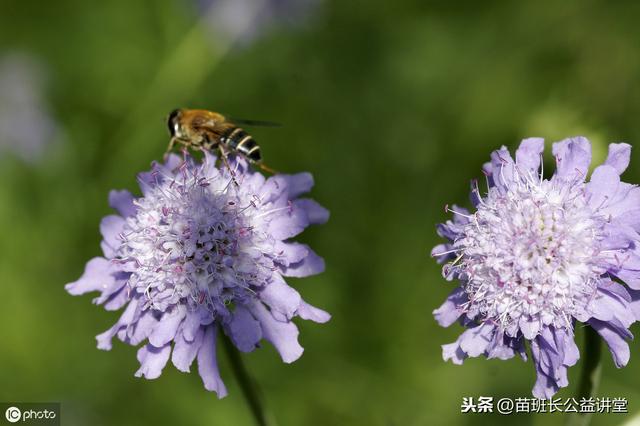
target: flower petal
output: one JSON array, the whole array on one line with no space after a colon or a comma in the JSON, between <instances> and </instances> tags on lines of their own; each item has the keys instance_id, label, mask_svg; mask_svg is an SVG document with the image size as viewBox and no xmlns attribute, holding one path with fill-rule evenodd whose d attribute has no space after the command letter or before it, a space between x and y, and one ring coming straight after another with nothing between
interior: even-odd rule
<instances>
[{"instance_id":1,"label":"flower petal","mask_svg":"<svg viewBox=\"0 0 640 426\"><path fill-rule=\"evenodd\" d=\"M496 186L501 187L507 187L514 177L514 172L515 164L508 150L504 145L498 150L491 152L490 174Z\"/></svg>"},{"instance_id":2,"label":"flower petal","mask_svg":"<svg viewBox=\"0 0 640 426\"><path fill-rule=\"evenodd\" d=\"M451 360L454 364L459 365L463 364L463 361L469 356L461 349L457 340L456 342L448 344L442 345L442 352L443 360L446 361Z\"/></svg>"},{"instance_id":3,"label":"flower petal","mask_svg":"<svg viewBox=\"0 0 640 426\"><path fill-rule=\"evenodd\" d=\"M306 193L310 191L314 184L314 180L312 175L306 172L296 174L288 175L280 175L285 181L287 186L289 198L296 198L302 194Z\"/></svg>"},{"instance_id":4,"label":"flower petal","mask_svg":"<svg viewBox=\"0 0 640 426\"><path fill-rule=\"evenodd\" d=\"M301 318L305 320L309 320L313 321L317 323L326 323L331 319L331 315L323 310L315 307L301 300L300 304L298 308L297 315Z\"/></svg>"},{"instance_id":5,"label":"flower petal","mask_svg":"<svg viewBox=\"0 0 640 426\"><path fill-rule=\"evenodd\" d=\"M282 278L276 275L271 283L267 284L263 290L259 294L260 299L271 308L271 312L274 317L280 321L286 322L292 318L297 310L301 302L301 297L298 292L286 284Z\"/></svg>"},{"instance_id":6,"label":"flower petal","mask_svg":"<svg viewBox=\"0 0 640 426\"><path fill-rule=\"evenodd\" d=\"M495 332L493 339L489 344L486 353L487 358L489 359L498 358L496 359L506 360L512 358L515 354L519 347L519 346L514 339L507 336L503 333ZM523 339L517 339L521 341Z\"/></svg>"},{"instance_id":7,"label":"flower petal","mask_svg":"<svg viewBox=\"0 0 640 426\"><path fill-rule=\"evenodd\" d=\"M553 144L552 152L556 159L556 171L555 176L571 181L576 180L585 180L591 160L591 143L585 138L580 136L578 137L570 138Z\"/></svg>"},{"instance_id":8,"label":"flower petal","mask_svg":"<svg viewBox=\"0 0 640 426\"><path fill-rule=\"evenodd\" d=\"M637 210L640 203L640 187L622 182L620 182L615 191L610 193L608 199L609 200L605 207L600 209L602 214L617 218L621 216L626 212ZM638 222L637 216L633 222Z\"/></svg>"},{"instance_id":9,"label":"flower petal","mask_svg":"<svg viewBox=\"0 0 640 426\"><path fill-rule=\"evenodd\" d=\"M635 290L640 290L640 270L636 270L621 268L614 272L615 276L621 280L631 288Z\"/></svg>"},{"instance_id":10,"label":"flower petal","mask_svg":"<svg viewBox=\"0 0 640 426\"><path fill-rule=\"evenodd\" d=\"M101 243L101 247L105 256L110 259L116 257L116 251L121 244L119 236L123 229L125 221L122 217L114 215L110 215L103 218L100 225L100 231L103 237L103 241Z\"/></svg>"},{"instance_id":11,"label":"flower petal","mask_svg":"<svg viewBox=\"0 0 640 426\"><path fill-rule=\"evenodd\" d=\"M541 156L544 149L544 138L529 138L522 140L516 152L516 163L519 171L526 172L524 173L530 172L533 174L537 173L540 166Z\"/></svg>"},{"instance_id":12,"label":"flower petal","mask_svg":"<svg viewBox=\"0 0 640 426\"><path fill-rule=\"evenodd\" d=\"M571 366L575 365L578 361L580 357L579 349L577 345L573 336L568 336L565 341L565 354L563 362L564 365Z\"/></svg>"},{"instance_id":13,"label":"flower petal","mask_svg":"<svg viewBox=\"0 0 640 426\"><path fill-rule=\"evenodd\" d=\"M277 255L277 262L285 266L302 261L307 255L310 249L308 245L294 242L275 241L274 250Z\"/></svg>"},{"instance_id":14,"label":"flower petal","mask_svg":"<svg viewBox=\"0 0 640 426\"><path fill-rule=\"evenodd\" d=\"M172 312L165 312L149 336L149 342L156 347L161 347L173 340L179 327L186 315L186 311L182 305L178 305Z\"/></svg>"},{"instance_id":15,"label":"flower petal","mask_svg":"<svg viewBox=\"0 0 640 426\"><path fill-rule=\"evenodd\" d=\"M484 353L492 339L495 331L495 326L486 322L477 327L469 329L462 333L459 339L460 347L469 357L476 357Z\"/></svg>"},{"instance_id":16,"label":"flower petal","mask_svg":"<svg viewBox=\"0 0 640 426\"><path fill-rule=\"evenodd\" d=\"M531 352L537 375L536 382L532 391L534 396L538 398L551 398L560 388L568 386L567 371L567 366L575 364L579 355L577 348L573 340L573 336L568 334L564 329L556 330L550 327L545 327L537 337L530 341Z\"/></svg>"},{"instance_id":17,"label":"flower petal","mask_svg":"<svg viewBox=\"0 0 640 426\"><path fill-rule=\"evenodd\" d=\"M129 303L119 319L110 329L96 336L97 343L97 347L102 350L110 350L112 347L112 339L118 332L120 330L130 324L134 320L136 311L138 306L138 300L134 300Z\"/></svg>"},{"instance_id":18,"label":"flower petal","mask_svg":"<svg viewBox=\"0 0 640 426\"><path fill-rule=\"evenodd\" d=\"M217 363L216 350L216 342L217 328L215 323L206 327L202 343L197 355L198 367L199 373L207 390L216 392L218 398L224 398L227 394L227 390L220 376Z\"/></svg>"},{"instance_id":19,"label":"flower petal","mask_svg":"<svg viewBox=\"0 0 640 426\"><path fill-rule=\"evenodd\" d=\"M601 165L596 168L593 173L590 180L586 185L587 194L589 194L588 201L592 208L597 209L604 207L614 199L620 183L619 173L613 167L606 165Z\"/></svg>"},{"instance_id":20,"label":"flower petal","mask_svg":"<svg viewBox=\"0 0 640 426\"><path fill-rule=\"evenodd\" d=\"M282 275L292 277L304 277L318 274L324 271L325 267L325 263L323 258L317 255L314 251L309 248L307 255L304 259L296 263L291 264L283 270Z\"/></svg>"},{"instance_id":21,"label":"flower petal","mask_svg":"<svg viewBox=\"0 0 640 426\"><path fill-rule=\"evenodd\" d=\"M627 290L630 295L629 305L629 309L632 311L636 318L636 320L640 320L640 291L634 290L628 289L630 290Z\"/></svg>"},{"instance_id":22,"label":"flower petal","mask_svg":"<svg viewBox=\"0 0 640 426\"><path fill-rule=\"evenodd\" d=\"M283 197L288 200L296 198L302 194L309 192L314 185L314 181L311 174L306 172L291 175L281 174L274 175L268 178L257 195L265 202L271 202Z\"/></svg>"},{"instance_id":23,"label":"flower petal","mask_svg":"<svg viewBox=\"0 0 640 426\"><path fill-rule=\"evenodd\" d=\"M155 313L149 309L142 312L142 314L138 320L134 322L125 330L120 330L118 337L123 341L131 345L136 346L146 339L151 334L158 324L158 319Z\"/></svg>"},{"instance_id":24,"label":"flower petal","mask_svg":"<svg viewBox=\"0 0 640 426\"><path fill-rule=\"evenodd\" d=\"M624 143L613 143L609 145L608 155L606 160L604 164L608 165L612 167L616 170L618 174L622 174L626 169L630 162L631 145Z\"/></svg>"},{"instance_id":25,"label":"flower petal","mask_svg":"<svg viewBox=\"0 0 640 426\"><path fill-rule=\"evenodd\" d=\"M606 342L615 364L619 368L624 367L628 362L630 358L630 350L624 336L619 333L619 330L613 327L609 323L593 319L588 322Z\"/></svg>"},{"instance_id":26,"label":"flower petal","mask_svg":"<svg viewBox=\"0 0 640 426\"><path fill-rule=\"evenodd\" d=\"M442 305L437 309L433 311L434 316L439 325L443 327L447 327L454 323L463 313L460 306L468 300L467 294L462 287L458 287L453 290Z\"/></svg>"},{"instance_id":27,"label":"flower petal","mask_svg":"<svg viewBox=\"0 0 640 426\"><path fill-rule=\"evenodd\" d=\"M227 334L232 340L235 346L242 352L250 352L257 348L259 342L262 338L262 330L260 324L251 314L246 308L241 305L237 305L230 322L226 328Z\"/></svg>"},{"instance_id":28,"label":"flower petal","mask_svg":"<svg viewBox=\"0 0 640 426\"><path fill-rule=\"evenodd\" d=\"M534 360L534 364L536 371L536 381L532 390L533 396L539 399L548 399L552 398L559 389L559 387L555 379L548 376L542 371L540 370L539 365L535 360L536 356L532 354Z\"/></svg>"},{"instance_id":29,"label":"flower petal","mask_svg":"<svg viewBox=\"0 0 640 426\"><path fill-rule=\"evenodd\" d=\"M435 258L438 264L443 264L450 260L454 260L456 256L453 250L453 245L447 243L445 244L440 244L435 246L431 251L430 255Z\"/></svg>"},{"instance_id":30,"label":"flower petal","mask_svg":"<svg viewBox=\"0 0 640 426\"><path fill-rule=\"evenodd\" d=\"M269 222L267 226L267 233L277 240L285 240L301 233L309 224L309 222L306 211L300 208L292 208L287 212L283 212L274 216Z\"/></svg>"},{"instance_id":31,"label":"flower petal","mask_svg":"<svg viewBox=\"0 0 640 426\"><path fill-rule=\"evenodd\" d=\"M166 345L159 348L149 344L140 348L137 353L137 358L141 365L134 375L137 377L144 377L147 379L155 379L159 377L170 356L171 350L171 345Z\"/></svg>"},{"instance_id":32,"label":"flower petal","mask_svg":"<svg viewBox=\"0 0 640 426\"><path fill-rule=\"evenodd\" d=\"M125 218L136 214L136 207L133 202L134 198L130 192L126 190L112 190L109 194L109 205L117 211L121 216Z\"/></svg>"},{"instance_id":33,"label":"flower petal","mask_svg":"<svg viewBox=\"0 0 640 426\"><path fill-rule=\"evenodd\" d=\"M200 328L201 324L201 316L199 311L188 311L186 314L185 320L183 323L182 333L186 341L193 341L196 336L196 334Z\"/></svg>"},{"instance_id":34,"label":"flower petal","mask_svg":"<svg viewBox=\"0 0 640 426\"><path fill-rule=\"evenodd\" d=\"M298 343L298 330L296 326L293 322L282 322L275 319L262 303L255 301L251 305L247 306L255 318L260 322L264 338L268 341L273 344L280 354L282 359L286 363L290 363L298 359L302 354L304 350Z\"/></svg>"},{"instance_id":35,"label":"flower petal","mask_svg":"<svg viewBox=\"0 0 640 426\"><path fill-rule=\"evenodd\" d=\"M106 310L111 311L119 310L125 304L130 300L129 293L130 289L123 285L117 292L110 295L109 298L105 301L103 305Z\"/></svg>"},{"instance_id":36,"label":"flower petal","mask_svg":"<svg viewBox=\"0 0 640 426\"><path fill-rule=\"evenodd\" d=\"M609 281L599 285L596 295L589 306L593 314L593 317L601 321L612 321L615 317L624 327L628 327L636 321L635 315L629 306L630 296L627 290L621 285L613 281Z\"/></svg>"},{"instance_id":37,"label":"flower petal","mask_svg":"<svg viewBox=\"0 0 640 426\"><path fill-rule=\"evenodd\" d=\"M627 226L633 229L636 233L640 233L640 208L634 208L636 209L628 210L624 211L616 215L615 221L623 226Z\"/></svg>"},{"instance_id":38,"label":"flower petal","mask_svg":"<svg viewBox=\"0 0 640 426\"><path fill-rule=\"evenodd\" d=\"M519 323L520 329L526 339L530 340L535 338L538 334L540 330L542 325L540 320L538 317L534 318L523 315L520 319Z\"/></svg>"},{"instance_id":39,"label":"flower petal","mask_svg":"<svg viewBox=\"0 0 640 426\"><path fill-rule=\"evenodd\" d=\"M101 291L110 286L115 282L114 278L111 274L112 271L110 261L102 257L96 257L87 262L83 275L76 281L65 285L65 290L72 295L80 295L88 292L97 291Z\"/></svg>"},{"instance_id":40,"label":"flower petal","mask_svg":"<svg viewBox=\"0 0 640 426\"><path fill-rule=\"evenodd\" d=\"M203 328L199 328L191 341L186 340L183 334L179 333L175 340L175 343L172 355L172 362L177 369L183 372L190 372L190 368L202 344L204 333Z\"/></svg>"},{"instance_id":41,"label":"flower petal","mask_svg":"<svg viewBox=\"0 0 640 426\"><path fill-rule=\"evenodd\" d=\"M293 202L294 208L299 208L305 211L309 224L323 224L327 222L330 215L329 211L314 200L304 198L306 199L298 199Z\"/></svg>"}]
</instances>

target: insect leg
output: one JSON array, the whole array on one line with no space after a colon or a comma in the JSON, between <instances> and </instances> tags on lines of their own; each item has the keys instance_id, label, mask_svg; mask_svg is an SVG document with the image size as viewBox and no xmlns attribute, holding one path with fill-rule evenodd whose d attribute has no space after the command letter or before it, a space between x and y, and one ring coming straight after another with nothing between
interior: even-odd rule
<instances>
[{"instance_id":1,"label":"insect leg","mask_svg":"<svg viewBox=\"0 0 640 426\"><path fill-rule=\"evenodd\" d=\"M231 176L232 180L236 187L239 187L239 185L235 178L235 171L231 169L230 165L228 161L228 154L222 143L221 142L218 146L223 162L228 170Z\"/></svg>"},{"instance_id":2,"label":"insect leg","mask_svg":"<svg viewBox=\"0 0 640 426\"><path fill-rule=\"evenodd\" d=\"M177 138L173 137L171 137L167 148L164 155L164 159L166 160L169 154L172 150L176 142Z\"/></svg>"},{"instance_id":3,"label":"insect leg","mask_svg":"<svg viewBox=\"0 0 640 426\"><path fill-rule=\"evenodd\" d=\"M278 174L278 172L262 163L254 163L257 167L266 172L272 174Z\"/></svg>"}]
</instances>

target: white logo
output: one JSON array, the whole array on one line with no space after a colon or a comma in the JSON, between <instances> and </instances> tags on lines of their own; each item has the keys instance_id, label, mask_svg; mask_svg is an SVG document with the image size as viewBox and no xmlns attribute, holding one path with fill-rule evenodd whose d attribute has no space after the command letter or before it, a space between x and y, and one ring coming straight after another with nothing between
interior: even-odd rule
<instances>
[{"instance_id":1,"label":"white logo","mask_svg":"<svg viewBox=\"0 0 640 426\"><path fill-rule=\"evenodd\" d=\"M18 408L13 406L8 408L7 409L5 413L6 420L11 423L15 423L19 421L21 418L21 410Z\"/></svg>"}]
</instances>

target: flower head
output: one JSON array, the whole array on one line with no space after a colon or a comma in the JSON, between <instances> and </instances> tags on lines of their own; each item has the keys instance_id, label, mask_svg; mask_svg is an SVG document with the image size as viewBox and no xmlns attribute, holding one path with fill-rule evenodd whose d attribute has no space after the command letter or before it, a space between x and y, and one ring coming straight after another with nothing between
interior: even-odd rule
<instances>
[{"instance_id":1,"label":"flower head","mask_svg":"<svg viewBox=\"0 0 640 426\"><path fill-rule=\"evenodd\" d=\"M216 166L216 157L206 152L202 165L189 157L170 156L165 164L153 164L152 171L138 175L143 197L135 198L128 191L111 191L110 204L119 214L105 217L101 224L103 256L88 261L83 277L65 287L73 296L96 290L102 294L93 301L109 310L126 309L113 327L97 336L98 349L110 350L113 337L135 346L147 341L137 352L141 366L136 375L152 379L157 378L170 357L176 368L187 373L195 358L206 389L217 392L220 398L227 394L218 371L216 360L216 333L220 328L242 352L252 352L263 338L273 344L285 363L294 362L304 351L298 342L298 330L292 320L296 316L322 323L329 320L329 314L304 302L297 291L287 285L283 277L302 277L322 272L325 263L306 245L288 241L309 225L323 223L328 219L328 212L313 200L298 197L311 189L313 182L310 174L278 175L266 179L259 173L250 171L243 159L232 160L237 187L233 182L230 169Z\"/></svg>"},{"instance_id":2,"label":"flower head","mask_svg":"<svg viewBox=\"0 0 640 426\"><path fill-rule=\"evenodd\" d=\"M567 385L567 368L577 362L579 355L573 332L577 320L592 327L606 340L617 367L625 366L630 356L627 340L632 337L628 327L639 318L640 278L640 188L620 181L619 175L628 167L631 147L627 144L611 144L606 162L594 170L589 182L585 182L591 158L591 145L585 138L577 137L553 144L553 151L556 161L556 173L546 180L540 170L544 141L538 138L525 139L520 145L514 161L505 147L493 153L490 162L483 167L489 187L487 196L481 197L476 181L472 185L471 199L476 212L453 207L454 219L438 226L438 234L450 241L434 248L431 254L444 264L443 275L449 280L457 279L461 283L434 314L440 325L447 327L457 320L468 329L454 343L443 346L443 358L461 364L466 357L484 355L488 358L509 359L517 353L526 359L525 340L529 343L538 378L532 393L538 398L548 398Z\"/></svg>"}]
</instances>

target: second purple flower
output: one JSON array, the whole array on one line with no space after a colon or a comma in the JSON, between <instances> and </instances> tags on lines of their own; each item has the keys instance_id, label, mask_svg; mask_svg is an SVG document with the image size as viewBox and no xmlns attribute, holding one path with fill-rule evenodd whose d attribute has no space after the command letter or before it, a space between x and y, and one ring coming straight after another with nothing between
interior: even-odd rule
<instances>
[{"instance_id":1,"label":"second purple flower","mask_svg":"<svg viewBox=\"0 0 640 426\"><path fill-rule=\"evenodd\" d=\"M439 324L446 328L458 320L466 329L455 342L443 346L443 358L460 365L467 357L485 356L489 358L508 359L517 354L526 359L525 342L529 345L537 375L533 393L537 398L549 398L568 384L567 369L578 361L580 354L574 339L574 329L579 321L591 327L605 340L617 367L625 366L630 356L627 340L632 338L629 328L640 316L640 188L620 181L620 176L629 164L631 147L627 144L611 144L606 162L594 169L589 181L585 182L591 160L591 145L585 138L577 137L553 144L556 167L555 175L546 180L540 170L544 141L535 137L522 141L513 160L506 147L494 152L484 169L489 189L485 197L481 196L477 183L472 184L471 198L476 211L453 207L454 219L438 226L438 234L449 241L434 248L432 254L444 265L443 274L447 280L457 279L461 283L434 314Z\"/></svg>"}]
</instances>

